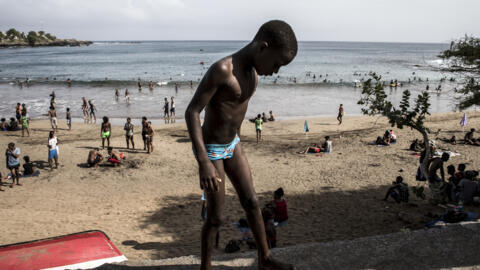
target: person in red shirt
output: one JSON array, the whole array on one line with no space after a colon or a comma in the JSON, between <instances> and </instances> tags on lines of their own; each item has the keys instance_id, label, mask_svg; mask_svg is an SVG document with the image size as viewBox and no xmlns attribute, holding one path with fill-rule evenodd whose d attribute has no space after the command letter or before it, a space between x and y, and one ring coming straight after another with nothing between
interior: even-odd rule
<instances>
[{"instance_id":1,"label":"person in red shirt","mask_svg":"<svg viewBox=\"0 0 480 270\"><path fill-rule=\"evenodd\" d=\"M279 224L277 225L279 227L287 225L288 221L288 214L287 205L286 201L284 197L284 192L282 188L278 188L274 193L274 199L273 203L274 211L274 222Z\"/></svg>"}]
</instances>

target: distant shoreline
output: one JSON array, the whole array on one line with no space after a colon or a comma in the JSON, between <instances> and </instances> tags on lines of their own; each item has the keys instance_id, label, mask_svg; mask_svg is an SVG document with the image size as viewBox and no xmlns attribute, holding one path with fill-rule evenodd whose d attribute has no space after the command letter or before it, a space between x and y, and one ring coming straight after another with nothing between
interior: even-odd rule
<instances>
[{"instance_id":1,"label":"distant shoreline","mask_svg":"<svg viewBox=\"0 0 480 270\"><path fill-rule=\"evenodd\" d=\"M73 47L80 46L88 46L94 43L91 41L83 41L72 39L58 39L56 40L48 41L44 41L38 42L33 45L29 45L27 41L19 40L11 42L0 42L0 48L15 48L36 47L51 47L58 46L56 47L65 46Z\"/></svg>"}]
</instances>

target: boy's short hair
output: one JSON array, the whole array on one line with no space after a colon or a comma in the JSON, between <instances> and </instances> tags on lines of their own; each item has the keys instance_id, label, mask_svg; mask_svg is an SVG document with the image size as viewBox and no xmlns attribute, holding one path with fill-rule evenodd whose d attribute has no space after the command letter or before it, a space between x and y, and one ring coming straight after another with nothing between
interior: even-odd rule
<instances>
[{"instance_id":1,"label":"boy's short hair","mask_svg":"<svg viewBox=\"0 0 480 270\"><path fill-rule=\"evenodd\" d=\"M257 118L260 118L261 116L261 114L259 114L258 113Z\"/></svg>"},{"instance_id":2,"label":"boy's short hair","mask_svg":"<svg viewBox=\"0 0 480 270\"><path fill-rule=\"evenodd\" d=\"M325 139L328 140L331 138L329 136L325 136Z\"/></svg>"},{"instance_id":3,"label":"boy's short hair","mask_svg":"<svg viewBox=\"0 0 480 270\"><path fill-rule=\"evenodd\" d=\"M460 171L464 171L466 167L466 164L462 163L458 165L458 170Z\"/></svg>"},{"instance_id":4,"label":"boy's short hair","mask_svg":"<svg viewBox=\"0 0 480 270\"><path fill-rule=\"evenodd\" d=\"M146 120L145 121L148 119L146 118L148 117L144 116L143 115L142 120Z\"/></svg>"},{"instance_id":5,"label":"boy's short hair","mask_svg":"<svg viewBox=\"0 0 480 270\"><path fill-rule=\"evenodd\" d=\"M293 30L290 25L283 21L279 20L272 20L263 24L258 31L254 38L254 41L264 41L268 43L269 47L273 48L282 49L286 49L294 52L294 57L297 53L298 47L296 37Z\"/></svg>"},{"instance_id":6,"label":"boy's short hair","mask_svg":"<svg viewBox=\"0 0 480 270\"><path fill-rule=\"evenodd\" d=\"M30 162L30 158L27 154L27 156L25 156L22 158L26 161L24 162L28 162L26 163Z\"/></svg>"},{"instance_id":7,"label":"boy's short hair","mask_svg":"<svg viewBox=\"0 0 480 270\"><path fill-rule=\"evenodd\" d=\"M279 189L275 190L274 195L280 198L284 196L284 192L283 188L279 187L281 188L277 188Z\"/></svg>"},{"instance_id":8,"label":"boy's short hair","mask_svg":"<svg viewBox=\"0 0 480 270\"><path fill-rule=\"evenodd\" d=\"M67 106L66 111L70 111L70 108L68 107Z\"/></svg>"},{"instance_id":9,"label":"boy's short hair","mask_svg":"<svg viewBox=\"0 0 480 270\"><path fill-rule=\"evenodd\" d=\"M104 122L108 122L109 118L106 116L104 116L103 119Z\"/></svg>"},{"instance_id":10,"label":"boy's short hair","mask_svg":"<svg viewBox=\"0 0 480 270\"><path fill-rule=\"evenodd\" d=\"M397 176L396 181L396 183L402 183L403 181L403 177L401 176Z\"/></svg>"},{"instance_id":11,"label":"boy's short hair","mask_svg":"<svg viewBox=\"0 0 480 270\"><path fill-rule=\"evenodd\" d=\"M15 143L11 142L8 144L9 149L11 147L15 147Z\"/></svg>"},{"instance_id":12,"label":"boy's short hair","mask_svg":"<svg viewBox=\"0 0 480 270\"><path fill-rule=\"evenodd\" d=\"M107 148L108 151L112 151L113 149L114 148L110 146L108 147Z\"/></svg>"}]
</instances>

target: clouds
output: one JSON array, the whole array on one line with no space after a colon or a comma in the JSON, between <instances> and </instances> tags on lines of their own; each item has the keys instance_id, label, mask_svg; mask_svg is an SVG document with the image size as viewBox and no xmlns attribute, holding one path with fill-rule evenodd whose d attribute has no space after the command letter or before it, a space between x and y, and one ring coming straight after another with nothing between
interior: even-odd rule
<instances>
[{"instance_id":1,"label":"clouds","mask_svg":"<svg viewBox=\"0 0 480 270\"><path fill-rule=\"evenodd\" d=\"M244 40L251 39L261 24L269 19L283 19L290 23L296 32L299 40L393 41L443 42L461 36L465 33L480 35L480 17L475 15L475 11L480 9L480 1L468 0L449 1L445 0L425 0L421 1L407 0L400 1L386 0L365 0L307 1L265 0L261 1L249 0L235 1L221 0L66 0L0 0L0 25L3 31L11 26L23 31L34 29L50 32L60 37L99 40L148 40L171 39Z\"/></svg>"}]
</instances>

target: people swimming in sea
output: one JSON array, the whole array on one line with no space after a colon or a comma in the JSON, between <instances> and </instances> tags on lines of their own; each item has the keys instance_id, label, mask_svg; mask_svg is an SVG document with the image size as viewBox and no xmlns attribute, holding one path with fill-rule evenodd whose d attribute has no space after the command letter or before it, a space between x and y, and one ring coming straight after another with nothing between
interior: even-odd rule
<instances>
[{"instance_id":1,"label":"people swimming in sea","mask_svg":"<svg viewBox=\"0 0 480 270\"><path fill-rule=\"evenodd\" d=\"M104 149L105 145L105 140L107 140L107 147L111 146L110 145L111 129L111 125L109 122L109 118L105 116L103 117L103 121L101 125L101 131L102 145L102 149Z\"/></svg>"},{"instance_id":2,"label":"people swimming in sea","mask_svg":"<svg viewBox=\"0 0 480 270\"><path fill-rule=\"evenodd\" d=\"M127 105L130 104L130 98L128 89L126 89L125 92L125 100Z\"/></svg>"}]
</instances>

